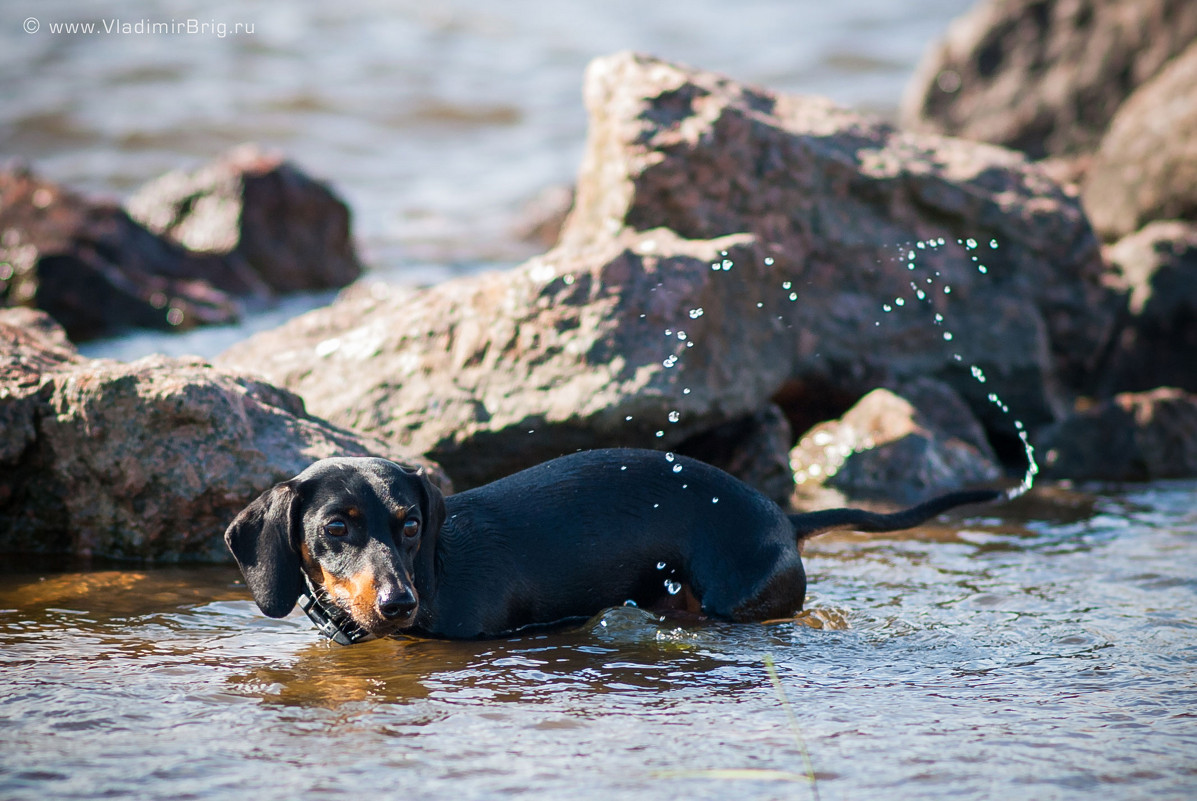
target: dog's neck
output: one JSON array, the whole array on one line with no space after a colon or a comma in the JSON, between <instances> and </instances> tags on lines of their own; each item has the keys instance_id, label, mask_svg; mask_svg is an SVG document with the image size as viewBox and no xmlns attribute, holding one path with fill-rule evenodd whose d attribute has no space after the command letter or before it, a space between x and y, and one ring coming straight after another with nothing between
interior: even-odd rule
<instances>
[{"instance_id":1,"label":"dog's neck","mask_svg":"<svg viewBox=\"0 0 1197 801\"><path fill-rule=\"evenodd\" d=\"M320 592L313 584L306 572L301 570L305 587L297 602L299 606L325 637L341 645L349 645L374 639L374 636L358 626L339 610L320 601Z\"/></svg>"}]
</instances>

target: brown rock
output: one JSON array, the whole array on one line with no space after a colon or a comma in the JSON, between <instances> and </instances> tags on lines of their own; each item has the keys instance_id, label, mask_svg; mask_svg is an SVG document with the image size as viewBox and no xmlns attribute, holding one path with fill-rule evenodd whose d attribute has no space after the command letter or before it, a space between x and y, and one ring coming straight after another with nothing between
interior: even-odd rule
<instances>
[{"instance_id":1,"label":"brown rock","mask_svg":"<svg viewBox=\"0 0 1197 801\"><path fill-rule=\"evenodd\" d=\"M0 551L69 553L145 559L228 560L221 534L236 513L268 486L295 475L316 459L334 455L386 454L391 451L378 442L331 426L306 414L300 398L251 378L213 369L199 360L153 357L129 364L83 359L32 328L11 325L12 311L0 314Z\"/></svg>"},{"instance_id":2,"label":"brown rock","mask_svg":"<svg viewBox=\"0 0 1197 801\"><path fill-rule=\"evenodd\" d=\"M349 207L325 185L314 180L277 154L267 154L252 144L234 149L216 161L192 173L178 171L167 174L143 187L127 204L130 214L145 226L194 252L220 255L238 269L238 286L226 288L244 295L344 287L358 277L362 270L351 239Z\"/></svg>"},{"instance_id":3,"label":"brown rock","mask_svg":"<svg viewBox=\"0 0 1197 801\"><path fill-rule=\"evenodd\" d=\"M1128 295L1128 320L1116 342L1109 367L1104 372L1102 386L1105 394L1126 391L1142 391L1161 386L1171 386L1197 393L1197 224L1162 220L1151 224L1106 249L1105 256L1112 269L1110 281Z\"/></svg>"},{"instance_id":4,"label":"brown rock","mask_svg":"<svg viewBox=\"0 0 1197 801\"><path fill-rule=\"evenodd\" d=\"M34 176L27 168L19 166L0 171L0 305L42 308L59 322L74 341L111 333L129 326L166 329L188 328L198 324L231 322L237 318L237 307L229 295L215 288L211 279L219 278L226 268L218 258L194 255L149 233L114 204L92 201Z\"/></svg>"},{"instance_id":5,"label":"brown rock","mask_svg":"<svg viewBox=\"0 0 1197 801\"><path fill-rule=\"evenodd\" d=\"M804 434L790 455L800 495L815 487L828 487L854 499L886 500L906 504L918 502L932 495L1000 477L1001 472L993 452L964 402L944 384L923 380L897 392L881 388L868 394L839 419L819 424Z\"/></svg>"},{"instance_id":6,"label":"brown rock","mask_svg":"<svg viewBox=\"0 0 1197 801\"><path fill-rule=\"evenodd\" d=\"M1053 420L1058 401L1049 375L1075 385L1085 380L1113 325L1116 295L1101 286L1097 244L1077 203L1018 154L989 146L908 134L821 100L778 96L630 53L595 61L588 72L586 94L593 121L575 204L557 248L513 271L453 281L424 290L351 289L337 303L235 347L221 362L261 373L303 395L314 412L438 460L461 483L469 487L573 449L625 444L673 449L777 403L792 421L827 419L876 386L933 374L953 386L993 428L1011 425L986 397L997 389L1029 426ZM989 377L988 387L972 378L973 365Z\"/></svg>"},{"instance_id":7,"label":"brown rock","mask_svg":"<svg viewBox=\"0 0 1197 801\"><path fill-rule=\"evenodd\" d=\"M1021 150L1035 158L1094 150L1112 117L1126 98L1197 38L1197 3L1187 0L985 0L953 23L943 41L926 54L903 99L901 117L905 127L1000 144Z\"/></svg>"},{"instance_id":8,"label":"brown rock","mask_svg":"<svg viewBox=\"0 0 1197 801\"><path fill-rule=\"evenodd\" d=\"M1197 476L1197 396L1178 389L1165 387L1142 393L1122 393L1112 399L1078 411L1044 433L1039 440L1045 454L1045 475L1049 478L1109 481L1140 481Z\"/></svg>"},{"instance_id":9,"label":"brown rock","mask_svg":"<svg viewBox=\"0 0 1197 801\"><path fill-rule=\"evenodd\" d=\"M1197 47L1196 43L1169 63L1161 73L1138 89L1117 112L1093 160L1083 188L1082 199L1096 231L1105 238L1112 239L1127 235L1153 220L1180 219L1197 223ZM1190 3L1189 7L1197 17L1197 3Z\"/></svg>"}]
</instances>

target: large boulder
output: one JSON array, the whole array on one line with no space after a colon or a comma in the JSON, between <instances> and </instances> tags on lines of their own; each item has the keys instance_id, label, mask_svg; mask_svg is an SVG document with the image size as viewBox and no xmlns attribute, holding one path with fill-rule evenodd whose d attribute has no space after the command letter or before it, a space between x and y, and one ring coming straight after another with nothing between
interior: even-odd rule
<instances>
[{"instance_id":1,"label":"large boulder","mask_svg":"<svg viewBox=\"0 0 1197 801\"><path fill-rule=\"evenodd\" d=\"M1101 395L1117 392L1149 390L1159 386L1171 386L1197 393L1197 224L1178 221L1158 221L1106 248L1106 258L1111 268L1110 281L1126 293L1128 298L1127 321L1115 341L1108 367L1102 371Z\"/></svg>"},{"instance_id":2,"label":"large boulder","mask_svg":"<svg viewBox=\"0 0 1197 801\"><path fill-rule=\"evenodd\" d=\"M1083 188L1082 199L1094 227L1103 238L1114 239L1130 234L1152 220L1181 219L1197 223L1197 46L1196 42L1171 62L1160 74L1137 90L1117 112L1092 161ZM1197 3L1190 3L1193 14L1197 17Z\"/></svg>"},{"instance_id":3,"label":"large boulder","mask_svg":"<svg viewBox=\"0 0 1197 801\"><path fill-rule=\"evenodd\" d=\"M362 269L352 242L349 207L326 185L311 178L277 153L268 153L253 145L243 145L193 172L174 171L142 187L126 204L131 215L149 229L194 252L216 254L237 267L245 278L238 294L247 295L344 287L360 276Z\"/></svg>"},{"instance_id":4,"label":"large boulder","mask_svg":"<svg viewBox=\"0 0 1197 801\"><path fill-rule=\"evenodd\" d=\"M598 60L588 69L585 92L592 123L575 204L556 248L512 271L462 279L420 290L376 286L350 290L336 303L248 341L220 357L225 365L258 372L304 396L312 410L338 423L382 436L401 449L429 454L466 487L576 448L616 445L655 446L708 457L697 444L721 426L755 417L776 402L797 431L838 414L873 387L931 374L952 385L995 430L1011 425L987 397L998 390L1030 426L1054 420L1062 388L1085 382L1113 324L1116 296L1101 286L1098 245L1077 203L1022 156L1001 148L908 133L819 99L787 97L745 87L716 75L626 53Z\"/></svg>"},{"instance_id":5,"label":"large boulder","mask_svg":"<svg viewBox=\"0 0 1197 801\"><path fill-rule=\"evenodd\" d=\"M0 551L66 553L158 560L228 560L221 534L236 513L268 486L295 475L316 459L336 455L384 455L395 452L375 440L336 428L307 414L299 397L253 378L215 369L196 359L152 357L129 364L80 358L45 318L31 320L27 310L0 310Z\"/></svg>"},{"instance_id":6,"label":"large boulder","mask_svg":"<svg viewBox=\"0 0 1197 801\"><path fill-rule=\"evenodd\" d=\"M54 316L74 341L109 334L129 326L166 329L191 327L198 324L232 322L239 312L233 298L216 286L231 277L229 267L217 257L193 254L152 234L134 221L115 203L92 200L35 176L26 166L20 164L0 170L0 305L39 308Z\"/></svg>"},{"instance_id":7,"label":"large boulder","mask_svg":"<svg viewBox=\"0 0 1197 801\"><path fill-rule=\"evenodd\" d=\"M1090 151L1095 149L1112 117L1127 97L1197 38L1197 3L1187 0L981 0L970 12L953 22L943 40L928 52L903 97L901 119L910 128L1000 144L1021 150L1034 157Z\"/></svg>"}]
</instances>

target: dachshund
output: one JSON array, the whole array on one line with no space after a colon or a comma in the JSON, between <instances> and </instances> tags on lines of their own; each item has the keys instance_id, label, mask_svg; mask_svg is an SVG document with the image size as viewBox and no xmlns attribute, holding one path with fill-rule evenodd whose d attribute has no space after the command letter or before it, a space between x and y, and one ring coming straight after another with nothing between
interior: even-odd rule
<instances>
[{"instance_id":1,"label":"dachshund","mask_svg":"<svg viewBox=\"0 0 1197 801\"><path fill-rule=\"evenodd\" d=\"M799 548L801 541L834 528L880 533L913 527L955 506L995 500L1001 491L976 490L951 493L891 515L844 508L789 515L764 495L723 471L694 459L653 450L605 449L565 455L488 484L445 498L423 471L380 458L330 458L316 462L294 478L275 485L239 512L224 537L260 610L269 617L284 617L299 603L325 635L343 645L402 632L441 638L470 639L491 638L577 621L629 601L647 608L685 608L711 618L748 622L791 616L802 610L807 584Z\"/></svg>"}]
</instances>

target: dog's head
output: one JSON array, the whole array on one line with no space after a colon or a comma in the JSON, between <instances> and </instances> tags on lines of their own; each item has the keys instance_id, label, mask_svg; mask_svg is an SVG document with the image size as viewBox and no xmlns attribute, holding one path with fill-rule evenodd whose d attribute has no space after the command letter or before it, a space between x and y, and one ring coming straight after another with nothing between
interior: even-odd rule
<instances>
[{"instance_id":1,"label":"dog's head","mask_svg":"<svg viewBox=\"0 0 1197 801\"><path fill-rule=\"evenodd\" d=\"M238 514L225 533L225 541L236 560L257 605L269 617L283 617L291 611L304 590L305 573L325 606L335 609L369 634L383 636L413 625L419 601L414 579L417 554L422 546L429 549L444 520L444 498L424 472L378 458L333 458L316 462L293 479L273 486Z\"/></svg>"}]
</instances>

